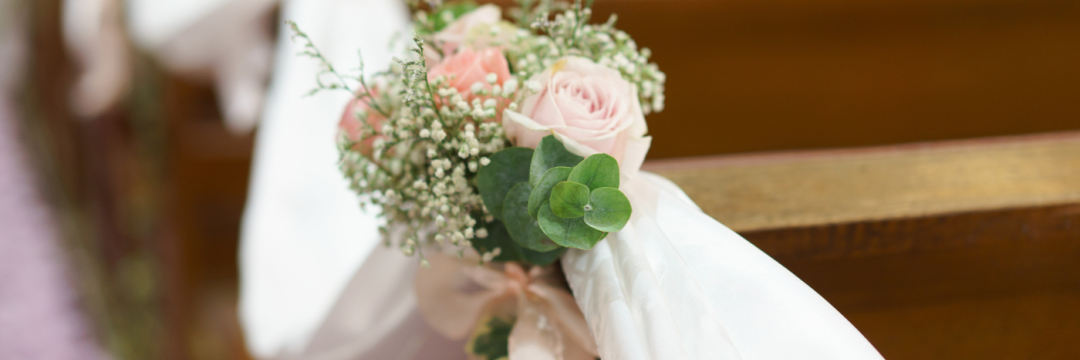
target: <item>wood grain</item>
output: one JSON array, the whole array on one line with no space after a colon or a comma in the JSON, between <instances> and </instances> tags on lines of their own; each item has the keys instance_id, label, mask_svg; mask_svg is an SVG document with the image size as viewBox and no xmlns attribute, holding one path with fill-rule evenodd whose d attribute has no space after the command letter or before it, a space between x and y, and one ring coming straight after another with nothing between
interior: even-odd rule
<instances>
[{"instance_id":1,"label":"wood grain","mask_svg":"<svg viewBox=\"0 0 1080 360\"><path fill-rule=\"evenodd\" d=\"M648 162L644 169L658 172L678 184L711 216L737 231L748 231L864 221L919 217L961 212L1074 203L1080 200L1080 133L1061 134L858 149L713 157Z\"/></svg>"},{"instance_id":2,"label":"wood grain","mask_svg":"<svg viewBox=\"0 0 1080 360\"><path fill-rule=\"evenodd\" d=\"M1080 133L1059 134L896 146L849 150L760 154L648 162L645 167L674 181L709 214L734 229L807 283L852 321L888 359L1076 358L1080 345L1066 340L1080 334L1074 309L1080 302Z\"/></svg>"}]
</instances>

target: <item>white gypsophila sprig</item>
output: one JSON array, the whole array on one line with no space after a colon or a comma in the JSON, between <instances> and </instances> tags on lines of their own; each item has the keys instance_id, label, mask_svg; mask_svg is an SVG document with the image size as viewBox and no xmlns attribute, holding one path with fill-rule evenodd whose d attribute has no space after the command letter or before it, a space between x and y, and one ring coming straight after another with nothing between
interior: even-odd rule
<instances>
[{"instance_id":1,"label":"white gypsophila sprig","mask_svg":"<svg viewBox=\"0 0 1080 360\"><path fill-rule=\"evenodd\" d=\"M351 187L369 203L378 207L386 225L381 228L387 244L397 246L407 255L418 254L422 259L425 246L463 250L471 246L471 240L488 236L486 225L494 219L484 206L476 186L476 173L490 162L489 157L508 145L501 124L494 121L502 109L517 110L525 98L542 90L540 84L531 79L565 56L583 56L615 70L637 87L644 114L663 110L665 76L654 63L649 63L650 51L639 47L625 32L615 29L615 16L601 24L588 24L591 14L588 3L547 0L518 0L521 7L513 16L519 21L516 30L503 23L481 25L470 32L502 50L511 67L511 77L501 83L494 73L464 91L451 86L454 79L429 75L430 62L450 56L439 46L425 47L425 43L433 41L436 23L423 11L416 11L415 34L408 56L394 59L389 71L376 76L377 94L367 92L367 83L361 83L361 97L369 106L352 114L361 120L358 140L344 134L340 137L341 170L350 181ZM441 4L427 4L428 10L443 17L441 22L450 23L456 15L443 9ZM335 76L339 75L312 45L310 52ZM369 154L362 153L358 145L366 140L372 142ZM500 248L481 255L485 262L499 255ZM352 91L346 86L327 85L327 89L342 88ZM348 77L339 77L340 83L347 85ZM361 76L352 82L365 81Z\"/></svg>"},{"instance_id":2,"label":"white gypsophila sprig","mask_svg":"<svg viewBox=\"0 0 1080 360\"><path fill-rule=\"evenodd\" d=\"M527 26L535 31L519 30L516 42L505 47L507 56L514 68L514 75L525 80L540 73L565 56L581 56L618 71L628 81L637 87L639 99L645 114L662 111L664 107L664 87L666 76L655 63L648 62L652 52L647 48L639 49L635 41L626 33L614 27L617 18L614 14L604 24L587 24L592 14L589 4L582 5L580 0L566 10L553 16L547 13L538 14L530 23L519 26Z\"/></svg>"},{"instance_id":3,"label":"white gypsophila sprig","mask_svg":"<svg viewBox=\"0 0 1080 360\"><path fill-rule=\"evenodd\" d=\"M367 194L373 204L381 207L381 214L387 223L382 232L390 244L397 244L406 255L421 254L425 245L463 249L471 246L471 239L488 235L484 225L491 220L475 187L475 176L490 155L505 147L505 136L500 125L494 122L499 104L504 104L516 97L516 79L499 83L493 73L470 94L462 94L443 76L429 77L422 39L415 36L412 59L395 58L391 73L387 73L392 90L398 95L390 107L389 116L376 124L363 123L361 132L375 135L370 158L353 149L357 142L343 135L338 142L342 155L341 169L358 193Z\"/></svg>"}]
</instances>

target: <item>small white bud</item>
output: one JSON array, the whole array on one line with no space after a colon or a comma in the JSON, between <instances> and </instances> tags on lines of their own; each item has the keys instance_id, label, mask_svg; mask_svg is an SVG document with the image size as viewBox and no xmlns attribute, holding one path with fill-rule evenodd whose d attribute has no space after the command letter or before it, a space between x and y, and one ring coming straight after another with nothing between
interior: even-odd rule
<instances>
[{"instance_id":1,"label":"small white bud","mask_svg":"<svg viewBox=\"0 0 1080 360\"><path fill-rule=\"evenodd\" d=\"M480 229L476 231L476 237L483 239L488 237L488 231L484 228L480 228ZM498 249L499 248L495 249L498 250Z\"/></svg>"},{"instance_id":2,"label":"small white bud","mask_svg":"<svg viewBox=\"0 0 1080 360\"><path fill-rule=\"evenodd\" d=\"M525 86L530 90L535 92L541 90L542 86L539 82L530 80L525 83Z\"/></svg>"},{"instance_id":3,"label":"small white bud","mask_svg":"<svg viewBox=\"0 0 1080 360\"><path fill-rule=\"evenodd\" d=\"M497 104L498 103L494 100L496 99L492 99L488 98L484 103L484 107L487 108L494 108Z\"/></svg>"},{"instance_id":4,"label":"small white bud","mask_svg":"<svg viewBox=\"0 0 1080 360\"><path fill-rule=\"evenodd\" d=\"M508 107L511 111L515 111L519 108L518 107L517 103L510 103Z\"/></svg>"},{"instance_id":5,"label":"small white bud","mask_svg":"<svg viewBox=\"0 0 1080 360\"><path fill-rule=\"evenodd\" d=\"M474 93L479 93L483 90L483 86L484 87L482 82L476 82L471 86L470 90Z\"/></svg>"},{"instance_id":6,"label":"small white bud","mask_svg":"<svg viewBox=\"0 0 1080 360\"><path fill-rule=\"evenodd\" d=\"M422 129L419 133L419 136L422 138L427 138L432 135L431 134L430 130L426 129Z\"/></svg>"},{"instance_id":7,"label":"small white bud","mask_svg":"<svg viewBox=\"0 0 1080 360\"><path fill-rule=\"evenodd\" d=\"M488 73L485 79L489 84L494 84L497 82L498 78L496 74L494 73Z\"/></svg>"},{"instance_id":8,"label":"small white bud","mask_svg":"<svg viewBox=\"0 0 1080 360\"><path fill-rule=\"evenodd\" d=\"M483 166L489 165L490 163L490 159L486 157L484 157L480 159L480 164Z\"/></svg>"}]
</instances>

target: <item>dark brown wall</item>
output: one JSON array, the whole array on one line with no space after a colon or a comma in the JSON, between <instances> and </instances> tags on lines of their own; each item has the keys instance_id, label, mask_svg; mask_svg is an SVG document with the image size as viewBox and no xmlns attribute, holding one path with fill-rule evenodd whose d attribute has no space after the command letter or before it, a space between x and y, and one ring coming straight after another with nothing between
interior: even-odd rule
<instances>
[{"instance_id":1,"label":"dark brown wall","mask_svg":"<svg viewBox=\"0 0 1080 360\"><path fill-rule=\"evenodd\" d=\"M1025 1L1014 0L872 1L840 0L731 0L727 1L683 0L596 0L596 19L603 20L613 11L619 14L618 26L631 34L641 46L652 48L655 62L668 74L666 111L647 118L654 138L650 159L770 150L860 146L1052 131L1080 128L1080 2L1047 0Z\"/></svg>"}]
</instances>

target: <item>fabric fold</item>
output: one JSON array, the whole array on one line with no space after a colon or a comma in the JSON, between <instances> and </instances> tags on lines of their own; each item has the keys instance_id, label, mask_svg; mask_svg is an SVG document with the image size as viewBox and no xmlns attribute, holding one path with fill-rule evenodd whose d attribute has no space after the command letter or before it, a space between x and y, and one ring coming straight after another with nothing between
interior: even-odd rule
<instances>
[{"instance_id":1,"label":"fabric fold","mask_svg":"<svg viewBox=\"0 0 1080 360\"><path fill-rule=\"evenodd\" d=\"M638 176L625 177L621 188L630 199L635 211L628 225L621 231L613 234L589 251L571 250L562 259L568 281L598 343L602 359L881 359L880 355L852 325L824 299L782 266L744 239L705 214L672 183L654 174L640 172Z\"/></svg>"}]
</instances>

